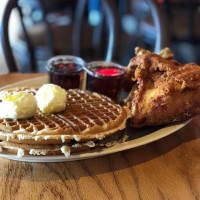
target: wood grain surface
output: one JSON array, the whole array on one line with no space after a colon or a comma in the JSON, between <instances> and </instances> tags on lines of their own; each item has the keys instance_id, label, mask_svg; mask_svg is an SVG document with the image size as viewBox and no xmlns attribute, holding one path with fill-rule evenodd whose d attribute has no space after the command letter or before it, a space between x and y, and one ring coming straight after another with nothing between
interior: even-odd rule
<instances>
[{"instance_id":1,"label":"wood grain surface","mask_svg":"<svg viewBox=\"0 0 200 200\"><path fill-rule=\"evenodd\" d=\"M155 200L159 199L176 200L200 200L200 115L194 119L186 126L180 130L160 140L144 146L102 157L87 160L59 163L28 163L8 160L0 157L0 199L3 200L13 199L26 200L32 199L37 200L54 200L58 199L93 200L99 199L102 200L106 199L121 200ZM20 80L40 76L36 74L11 74L0 76L0 86L5 85Z\"/></svg>"}]
</instances>

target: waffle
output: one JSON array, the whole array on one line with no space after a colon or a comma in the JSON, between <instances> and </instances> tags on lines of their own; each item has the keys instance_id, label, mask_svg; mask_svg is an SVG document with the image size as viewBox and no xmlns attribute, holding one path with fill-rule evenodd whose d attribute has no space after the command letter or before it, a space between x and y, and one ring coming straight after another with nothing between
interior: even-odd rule
<instances>
[{"instance_id":1,"label":"waffle","mask_svg":"<svg viewBox=\"0 0 200 200\"><path fill-rule=\"evenodd\" d=\"M110 136L101 140L84 142L80 143L74 141L66 145L64 144L44 144L46 145L38 144L22 144L4 141L0 141L0 152L3 153L8 153L17 154L18 157L22 157L25 155L35 155L39 156L52 155L58 155L63 154L67 157L69 157L71 153L72 154L77 152L81 152L102 147L110 147L119 143L120 143L124 142L127 138L127 137L124 131L119 131L118 133Z\"/></svg>"},{"instance_id":2,"label":"waffle","mask_svg":"<svg viewBox=\"0 0 200 200\"><path fill-rule=\"evenodd\" d=\"M93 141L101 140L116 133L118 131L124 129L127 118L130 117L130 112L128 108L116 104L110 99L102 95L76 89L67 90L67 102L66 109L62 112L55 114L44 114L38 110L36 114L32 118L24 120L0 119L0 140L6 141L12 143L45 145L53 145L68 144L73 141L81 143ZM35 94L37 90L36 88L17 88L10 90L10 92L17 91L28 91Z\"/></svg>"}]
</instances>

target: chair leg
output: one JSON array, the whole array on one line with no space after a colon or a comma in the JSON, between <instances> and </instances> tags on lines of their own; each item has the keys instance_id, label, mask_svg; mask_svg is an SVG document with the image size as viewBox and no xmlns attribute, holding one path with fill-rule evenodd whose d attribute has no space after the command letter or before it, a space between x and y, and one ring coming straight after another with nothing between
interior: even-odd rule
<instances>
[{"instance_id":1,"label":"chair leg","mask_svg":"<svg viewBox=\"0 0 200 200\"><path fill-rule=\"evenodd\" d=\"M20 20L24 34L24 35L26 42L30 57L30 62L31 72L36 72L37 70L37 65L35 61L34 50L33 45L32 47L31 42L25 27L25 25L23 21L23 14L21 9L17 4L17 8L20 16Z\"/></svg>"},{"instance_id":2,"label":"chair leg","mask_svg":"<svg viewBox=\"0 0 200 200\"><path fill-rule=\"evenodd\" d=\"M10 72L16 72L18 71L16 62L15 61L11 47L9 38L8 29L9 20L12 9L16 7L18 1L16 0L11 0L13 1L7 0L4 5L5 5L3 9L2 7L3 13L2 11L0 22L0 33L1 41L3 49L3 51L5 58L9 71Z\"/></svg>"}]
</instances>

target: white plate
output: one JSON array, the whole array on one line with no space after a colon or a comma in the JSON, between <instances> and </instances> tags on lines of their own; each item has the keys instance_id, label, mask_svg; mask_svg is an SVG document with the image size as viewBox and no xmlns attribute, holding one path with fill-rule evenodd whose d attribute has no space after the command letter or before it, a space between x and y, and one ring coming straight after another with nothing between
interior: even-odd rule
<instances>
[{"instance_id":1,"label":"white plate","mask_svg":"<svg viewBox=\"0 0 200 200\"><path fill-rule=\"evenodd\" d=\"M170 125L157 127L152 127L137 129L132 128L128 127L127 129L127 133L129 136L128 140L124 143L119 144L113 147L87 151L87 152L78 153L74 154L67 158L67 157L60 155L62 156L36 156L26 155L21 158L17 158L16 154L0 153L0 157L2 157L14 160L30 162L61 162L79 160L91 158L98 157L106 155L125 150L140 146L157 140L169 135L185 126L190 120L189 120L185 122L175 123ZM45 77L41 77L27 80L8 85L5 86L0 88L0 90L16 87L39 86L45 83L47 83L48 79L47 76L43 76Z\"/></svg>"}]
</instances>

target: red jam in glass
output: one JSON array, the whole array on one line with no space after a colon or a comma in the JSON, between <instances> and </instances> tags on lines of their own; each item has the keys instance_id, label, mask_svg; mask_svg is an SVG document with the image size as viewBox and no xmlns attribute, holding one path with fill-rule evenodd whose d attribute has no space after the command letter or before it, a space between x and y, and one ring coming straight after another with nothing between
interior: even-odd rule
<instances>
[{"instance_id":1,"label":"red jam in glass","mask_svg":"<svg viewBox=\"0 0 200 200\"><path fill-rule=\"evenodd\" d=\"M103 68L101 69L95 70L94 73L95 73L106 76L118 76L124 73L121 69L115 68Z\"/></svg>"},{"instance_id":2,"label":"red jam in glass","mask_svg":"<svg viewBox=\"0 0 200 200\"><path fill-rule=\"evenodd\" d=\"M89 73L87 75L87 90L88 90L102 94L107 96L117 102L118 101L119 93L121 89L122 77L125 73L125 72L123 69L117 68L110 66L103 67L101 66L95 66L93 70L92 69L93 74Z\"/></svg>"},{"instance_id":3,"label":"red jam in glass","mask_svg":"<svg viewBox=\"0 0 200 200\"><path fill-rule=\"evenodd\" d=\"M54 84L58 85L67 90L68 89L80 88L82 84L83 78L83 69L82 65L71 62L66 62L62 60L58 61L59 60L51 62L51 66L49 66L49 73L50 83L54 83Z\"/></svg>"}]
</instances>

